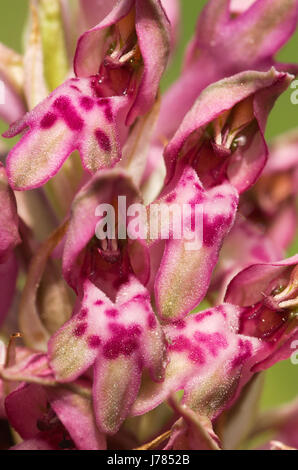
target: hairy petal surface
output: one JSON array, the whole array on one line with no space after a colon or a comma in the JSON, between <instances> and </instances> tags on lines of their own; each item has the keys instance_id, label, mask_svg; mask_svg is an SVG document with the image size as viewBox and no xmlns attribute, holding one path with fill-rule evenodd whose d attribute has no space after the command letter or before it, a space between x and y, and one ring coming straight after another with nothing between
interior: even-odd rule
<instances>
[{"instance_id":1,"label":"hairy petal surface","mask_svg":"<svg viewBox=\"0 0 298 470\"><path fill-rule=\"evenodd\" d=\"M149 369L152 379L158 381L163 378L163 370L165 366L165 350L163 333L151 308L149 295L146 290L134 277L130 277L127 284L122 285L117 296L116 303L111 302L98 288L89 281L84 282L84 297L80 308L70 321L65 324L49 342L49 353L50 363L58 380L64 382L72 381L94 364L93 400L96 418L99 427L103 432L110 433L116 432L128 413L135 399L139 388L143 368Z\"/></svg>"},{"instance_id":2,"label":"hairy petal surface","mask_svg":"<svg viewBox=\"0 0 298 470\"><path fill-rule=\"evenodd\" d=\"M93 173L100 169L114 166L121 156L120 147L126 133L122 122L128 100L125 96L109 98L102 97L97 89L96 76L84 79L70 79L58 88L47 98L19 121L11 126L4 136L12 137L25 130L24 135L16 146L12 149L7 158L7 170L10 183L14 189L22 190L35 188L44 184L55 175L69 155L75 150L79 150L84 168L89 172Z\"/></svg>"},{"instance_id":3,"label":"hairy petal surface","mask_svg":"<svg viewBox=\"0 0 298 470\"><path fill-rule=\"evenodd\" d=\"M165 241L165 248L156 277L155 286L156 301L159 313L165 321L174 321L186 315L199 304L204 297L208 288L212 272L218 259L219 251L224 238L232 227L237 208L238 194L230 184L224 184L205 192L193 168L186 168L176 188L159 201L160 206L167 203L169 208L176 203L181 210L187 203L191 209L190 219L185 218L183 222L183 233L180 239L173 237ZM192 234L188 232L191 225L191 218L196 223ZM166 219L161 223L166 224Z\"/></svg>"},{"instance_id":4,"label":"hairy petal surface","mask_svg":"<svg viewBox=\"0 0 298 470\"><path fill-rule=\"evenodd\" d=\"M232 399L234 400L244 384L248 381L252 374L250 370L252 365L253 357L260 347L260 341L256 338L250 338L239 334L239 321L241 313L241 308L227 304L192 315L184 319L166 327L165 331L168 342L169 360L164 381L159 384L154 384L148 380L143 382L140 393L132 410L133 414L142 414L154 408L173 393L179 390L184 390L183 402L196 412L211 419L215 417Z\"/></svg>"}]
</instances>

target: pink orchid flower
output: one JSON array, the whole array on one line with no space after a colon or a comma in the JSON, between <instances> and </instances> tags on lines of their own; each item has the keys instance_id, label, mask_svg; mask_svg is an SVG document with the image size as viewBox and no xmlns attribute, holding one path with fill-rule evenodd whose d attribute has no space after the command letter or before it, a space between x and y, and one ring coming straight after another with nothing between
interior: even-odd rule
<instances>
[{"instance_id":1,"label":"pink orchid flower","mask_svg":"<svg viewBox=\"0 0 298 470\"><path fill-rule=\"evenodd\" d=\"M297 24L298 14L298 5L296 0L210 0L206 5L199 18L195 35L188 46L182 75L167 92L163 101L156 136L170 139L198 96L209 84L246 70L256 70L265 71L274 65L278 70L287 71L296 74L298 66L287 64L280 64L275 61L274 56L289 39L294 32Z\"/></svg>"},{"instance_id":2,"label":"pink orchid flower","mask_svg":"<svg viewBox=\"0 0 298 470\"><path fill-rule=\"evenodd\" d=\"M49 367L46 354L36 353L27 348L18 347L11 343L7 348L3 347L3 357L9 354L8 361L0 363L0 374L2 378L1 384L6 392L2 397L4 408L4 414L14 428L22 438L23 442L14 446L11 450L68 450L72 449L91 450L102 450L106 448L106 441L104 436L98 431L92 413L89 396L90 392L90 382L85 379L73 384L74 391L63 387L57 383L52 371ZM22 416L18 411L21 404L22 408ZM81 426L76 426L79 420Z\"/></svg>"},{"instance_id":3,"label":"pink orchid flower","mask_svg":"<svg viewBox=\"0 0 298 470\"><path fill-rule=\"evenodd\" d=\"M149 111L155 100L158 90L160 79L167 62L169 50L169 23L162 7L158 0L127 0L116 5L114 9L96 26L82 35L78 42L74 63L76 78L69 79L59 87L47 98L21 119L12 125L4 135L8 137L12 137L26 130L25 135L9 154L7 160L7 170L12 187L19 190L30 189L43 185L56 174L68 156L75 150L79 150L84 168L89 172L93 173L100 169L114 166L121 159L121 149L129 131L129 127L137 117Z\"/></svg>"},{"instance_id":4,"label":"pink orchid flower","mask_svg":"<svg viewBox=\"0 0 298 470\"><path fill-rule=\"evenodd\" d=\"M234 403L243 387L258 371L266 369L279 361L290 357L292 353L291 344L297 338L298 330L296 309L297 301L297 256L284 261L250 266L235 277L229 285L225 299L229 303L192 315L165 328L168 345L169 364L166 369L165 380L159 384L145 383L132 409L133 414L139 415L153 409L173 393L184 389L183 403L201 415L206 416L213 420ZM151 390L149 395L147 389Z\"/></svg>"},{"instance_id":5,"label":"pink orchid flower","mask_svg":"<svg viewBox=\"0 0 298 470\"><path fill-rule=\"evenodd\" d=\"M12 447L11 450L106 450L106 445L105 438L98 430L92 417L90 401L70 391L48 387L43 387L37 384L23 384L6 397L5 404L7 416L12 426L22 438L23 442ZM22 407L22 418L18 412L20 404ZM79 421L80 425L76 425Z\"/></svg>"},{"instance_id":6,"label":"pink orchid flower","mask_svg":"<svg viewBox=\"0 0 298 470\"><path fill-rule=\"evenodd\" d=\"M98 425L105 433L115 433L129 412L139 388L143 369L148 367L154 380L161 380L166 362L163 332L151 307L149 293L136 277L132 254L125 240L109 239L100 240L95 237L96 227L100 220L95 214L96 207L103 201L117 204L117 194L126 194L128 204L138 199L138 194L130 180L122 170L112 170L95 175L90 181L78 194L74 202L64 249L63 265L65 278L78 294L77 304L72 317L49 341L49 353L50 363L57 379L61 382L69 382L74 380L92 366L94 375L93 392L94 409ZM119 381L124 385L115 389L113 382ZM84 228L82 232L82 221Z\"/></svg>"},{"instance_id":7,"label":"pink orchid flower","mask_svg":"<svg viewBox=\"0 0 298 470\"><path fill-rule=\"evenodd\" d=\"M164 155L167 168L167 175L166 182L169 182L186 162L195 168L205 188L211 187L229 180L240 193L247 190L258 178L266 163L268 151L264 138L265 127L269 112L278 96L288 87L291 81L291 76L284 73L279 73L273 68L268 72L244 72L211 85L201 94L185 118L173 138L165 149Z\"/></svg>"},{"instance_id":8,"label":"pink orchid flower","mask_svg":"<svg viewBox=\"0 0 298 470\"><path fill-rule=\"evenodd\" d=\"M225 297L225 301L244 307L246 311L242 318L240 332L261 339L264 345L265 357L260 359L253 369L257 371L262 370L271 366L278 361L289 358L293 351L291 347L292 342L298 339L298 326L296 309L298 285L297 278L297 269L298 255L276 262L254 264L241 271L229 284Z\"/></svg>"},{"instance_id":9,"label":"pink orchid flower","mask_svg":"<svg viewBox=\"0 0 298 470\"><path fill-rule=\"evenodd\" d=\"M0 144L0 303L0 433L5 432L4 446L16 450L218 450L252 446L268 430L271 434L257 444L268 449L297 449L297 402L263 414L257 411L264 371L282 360L298 361L298 255L284 258L297 228L297 131L278 138L268 146L265 139L268 118L277 98L286 91L298 69L296 64L280 64L274 57L297 28L298 0L208 0L198 21L196 32L186 51L181 76L163 97L158 89L179 35L179 0L31 0L22 57L0 43L0 95L3 81L6 105L0 96L0 117L11 125L4 137L22 136L10 152ZM290 99L296 103L297 92Z\"/></svg>"},{"instance_id":10,"label":"pink orchid flower","mask_svg":"<svg viewBox=\"0 0 298 470\"><path fill-rule=\"evenodd\" d=\"M139 390L143 369L149 369L152 379L160 382L163 378L163 371L166 364L164 335L152 310L148 291L132 276L118 290L116 301L112 302L102 291L88 280L83 287L84 295L81 304L75 311L73 316L51 339L49 345L49 360L58 382L69 382L74 380L84 373L89 367L93 366L93 400L94 410L98 427L105 433L112 434L116 432L130 411Z\"/></svg>"},{"instance_id":11,"label":"pink orchid flower","mask_svg":"<svg viewBox=\"0 0 298 470\"><path fill-rule=\"evenodd\" d=\"M148 380L143 385L131 412L136 415L145 413L153 409L178 390L184 390L182 403L188 406L195 412L212 420L224 409L236 399L244 385L249 381L253 374L251 370L257 355L262 349L261 341L257 338L246 335L240 332L243 309L237 306L225 304L187 317L166 327L165 332L168 342L168 352L169 362L166 369L165 380L158 384L154 384Z\"/></svg>"}]
</instances>

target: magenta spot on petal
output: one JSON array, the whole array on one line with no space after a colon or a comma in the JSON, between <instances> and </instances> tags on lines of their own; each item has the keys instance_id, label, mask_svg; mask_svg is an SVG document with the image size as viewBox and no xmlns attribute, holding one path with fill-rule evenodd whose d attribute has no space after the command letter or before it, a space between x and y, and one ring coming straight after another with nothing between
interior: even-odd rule
<instances>
[{"instance_id":1,"label":"magenta spot on petal","mask_svg":"<svg viewBox=\"0 0 298 470\"><path fill-rule=\"evenodd\" d=\"M139 336L142 332L142 327L141 329L140 325L131 325L127 330L127 335L131 337Z\"/></svg>"},{"instance_id":2,"label":"magenta spot on petal","mask_svg":"<svg viewBox=\"0 0 298 470\"><path fill-rule=\"evenodd\" d=\"M148 294L137 294L137 295L133 297L132 301L139 302L145 304L149 301L149 297Z\"/></svg>"},{"instance_id":3,"label":"magenta spot on petal","mask_svg":"<svg viewBox=\"0 0 298 470\"><path fill-rule=\"evenodd\" d=\"M216 357L218 354L220 349L225 349L229 346L228 345L226 338L221 334L217 332L216 333L208 334L200 332L196 331L198 332L195 332L194 337L197 342L202 343L207 347L210 352L212 356Z\"/></svg>"},{"instance_id":4,"label":"magenta spot on petal","mask_svg":"<svg viewBox=\"0 0 298 470\"><path fill-rule=\"evenodd\" d=\"M86 332L88 325L87 323L80 323L74 330L74 332L73 332L75 336L80 337Z\"/></svg>"},{"instance_id":5,"label":"magenta spot on petal","mask_svg":"<svg viewBox=\"0 0 298 470\"><path fill-rule=\"evenodd\" d=\"M106 342L103 348L103 353L105 358L110 359L115 359L121 354L127 356L131 355L138 347L139 345L137 338L142 332L141 326L137 325L132 325L126 329L123 325L120 325L115 323L109 325L109 329L113 332L113 336L110 340Z\"/></svg>"},{"instance_id":6,"label":"magenta spot on petal","mask_svg":"<svg viewBox=\"0 0 298 470\"><path fill-rule=\"evenodd\" d=\"M238 346L240 351L239 353L234 359L231 364L232 369L236 368L240 366L247 360L251 357L252 353L252 346L250 342L248 341L243 341L241 338L238 344Z\"/></svg>"},{"instance_id":7,"label":"magenta spot on petal","mask_svg":"<svg viewBox=\"0 0 298 470\"><path fill-rule=\"evenodd\" d=\"M170 349L176 351L181 352L187 350L191 347L191 343L190 343L189 339L181 335L174 339L170 345Z\"/></svg>"},{"instance_id":8,"label":"magenta spot on petal","mask_svg":"<svg viewBox=\"0 0 298 470\"><path fill-rule=\"evenodd\" d=\"M184 329L186 325L184 320L179 320L177 321L172 325L178 329Z\"/></svg>"},{"instance_id":9,"label":"magenta spot on petal","mask_svg":"<svg viewBox=\"0 0 298 470\"><path fill-rule=\"evenodd\" d=\"M83 121L81 118L77 113L75 108L72 104L69 98L65 96L60 96L55 100L54 105L55 108L60 111L62 117L69 128L74 131L80 131L83 127Z\"/></svg>"},{"instance_id":10,"label":"magenta spot on petal","mask_svg":"<svg viewBox=\"0 0 298 470\"><path fill-rule=\"evenodd\" d=\"M57 115L53 113L49 112L41 119L40 125L42 129L48 129L52 127L56 121L57 119Z\"/></svg>"},{"instance_id":11,"label":"magenta spot on petal","mask_svg":"<svg viewBox=\"0 0 298 470\"><path fill-rule=\"evenodd\" d=\"M81 96L80 103L81 107L87 111L90 111L94 106L94 102L91 98L87 96L83 96L82 98Z\"/></svg>"},{"instance_id":12,"label":"magenta spot on petal","mask_svg":"<svg viewBox=\"0 0 298 470\"><path fill-rule=\"evenodd\" d=\"M74 90L78 92L80 92L80 90L77 86L73 85L69 86Z\"/></svg>"},{"instance_id":13,"label":"magenta spot on petal","mask_svg":"<svg viewBox=\"0 0 298 470\"><path fill-rule=\"evenodd\" d=\"M205 357L203 352L202 349L196 346L197 347L192 347L188 356L191 361L201 364L204 364L205 360Z\"/></svg>"},{"instance_id":14,"label":"magenta spot on petal","mask_svg":"<svg viewBox=\"0 0 298 470\"><path fill-rule=\"evenodd\" d=\"M157 323L156 319L154 314L149 314L147 318L148 327L151 329L154 329L156 327Z\"/></svg>"},{"instance_id":15,"label":"magenta spot on petal","mask_svg":"<svg viewBox=\"0 0 298 470\"><path fill-rule=\"evenodd\" d=\"M113 114L110 100L107 98L103 98L98 101L98 105L101 107L104 107L104 112L106 120L111 123L112 121L113 123Z\"/></svg>"},{"instance_id":16,"label":"magenta spot on petal","mask_svg":"<svg viewBox=\"0 0 298 470\"><path fill-rule=\"evenodd\" d=\"M106 342L103 348L103 354L106 359L115 359L119 356L120 352L121 344L118 340L119 339L112 339Z\"/></svg>"},{"instance_id":17,"label":"magenta spot on petal","mask_svg":"<svg viewBox=\"0 0 298 470\"><path fill-rule=\"evenodd\" d=\"M119 314L118 310L113 308L105 310L106 317L107 316L113 318L117 317Z\"/></svg>"},{"instance_id":18,"label":"magenta spot on petal","mask_svg":"<svg viewBox=\"0 0 298 470\"><path fill-rule=\"evenodd\" d=\"M83 308L80 312L78 318L80 319L78 320L82 320L85 319L88 314L88 310L87 308Z\"/></svg>"},{"instance_id":19,"label":"magenta spot on petal","mask_svg":"<svg viewBox=\"0 0 298 470\"><path fill-rule=\"evenodd\" d=\"M126 356L130 356L138 347L138 343L135 339L131 338L128 338L128 339L121 342L121 353Z\"/></svg>"},{"instance_id":20,"label":"magenta spot on petal","mask_svg":"<svg viewBox=\"0 0 298 470\"><path fill-rule=\"evenodd\" d=\"M111 145L109 137L100 129L98 129L95 131L95 135L99 145L101 149L105 152L110 152L111 150Z\"/></svg>"},{"instance_id":21,"label":"magenta spot on petal","mask_svg":"<svg viewBox=\"0 0 298 470\"><path fill-rule=\"evenodd\" d=\"M213 310L207 310L203 312L196 315L195 317L195 321L198 323L202 321L206 318L212 316L214 312L211 311Z\"/></svg>"},{"instance_id":22,"label":"magenta spot on petal","mask_svg":"<svg viewBox=\"0 0 298 470\"><path fill-rule=\"evenodd\" d=\"M63 110L68 109L71 104L70 100L68 97L64 96L61 96L57 98L54 103L54 107L60 111L65 111Z\"/></svg>"},{"instance_id":23,"label":"magenta spot on petal","mask_svg":"<svg viewBox=\"0 0 298 470\"><path fill-rule=\"evenodd\" d=\"M103 305L103 301L101 300L95 300L97 301L93 304L96 306L100 306Z\"/></svg>"},{"instance_id":24,"label":"magenta spot on petal","mask_svg":"<svg viewBox=\"0 0 298 470\"><path fill-rule=\"evenodd\" d=\"M171 202L175 201L176 197L176 195L177 194L173 193L171 194L166 197L166 201L167 203L171 203Z\"/></svg>"},{"instance_id":25,"label":"magenta spot on petal","mask_svg":"<svg viewBox=\"0 0 298 470\"><path fill-rule=\"evenodd\" d=\"M110 323L109 326L110 331L115 335L119 336L124 336L126 333L126 329L123 325L116 323Z\"/></svg>"},{"instance_id":26,"label":"magenta spot on petal","mask_svg":"<svg viewBox=\"0 0 298 470\"><path fill-rule=\"evenodd\" d=\"M90 348L95 349L99 347L101 343L101 340L99 336L97 335L92 335L88 337L87 341Z\"/></svg>"},{"instance_id":27,"label":"magenta spot on petal","mask_svg":"<svg viewBox=\"0 0 298 470\"><path fill-rule=\"evenodd\" d=\"M220 215L216 216L212 222L209 221L207 215L204 215L204 218L203 223L204 221L203 230L203 241L205 245L209 247L215 244L219 235L220 231L221 231L223 226L226 222L226 218L224 216Z\"/></svg>"}]
</instances>

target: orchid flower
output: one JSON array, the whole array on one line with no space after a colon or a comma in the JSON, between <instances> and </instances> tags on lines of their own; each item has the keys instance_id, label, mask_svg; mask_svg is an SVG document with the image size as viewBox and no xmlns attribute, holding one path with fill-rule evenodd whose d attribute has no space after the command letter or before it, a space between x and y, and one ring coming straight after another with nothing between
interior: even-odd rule
<instances>
[{"instance_id":1,"label":"orchid flower","mask_svg":"<svg viewBox=\"0 0 298 470\"><path fill-rule=\"evenodd\" d=\"M230 304L224 304L209 310L192 315L165 328L168 345L169 363L166 369L165 380L160 384L145 382L131 412L138 415L154 408L173 393L184 389L183 403L201 415L214 419L237 399L242 388L258 371L266 369L281 360L289 357L292 353L291 344L297 337L298 328L295 310L297 302L297 256L280 262L254 265L247 268L237 275L229 285L225 299Z\"/></svg>"},{"instance_id":2,"label":"orchid flower","mask_svg":"<svg viewBox=\"0 0 298 470\"><path fill-rule=\"evenodd\" d=\"M129 412L139 390L143 368L149 369L152 379L158 381L162 380L164 367L166 363L164 339L163 333L151 308L149 294L132 275L126 283L121 286L117 295L116 302L112 302L102 291L89 281L85 281L83 300L70 321L65 324L52 338L49 344L49 354L50 364L57 379L61 382L73 381L93 365L93 402L95 415L99 429L108 434L116 432Z\"/></svg>"},{"instance_id":3,"label":"orchid flower","mask_svg":"<svg viewBox=\"0 0 298 470\"><path fill-rule=\"evenodd\" d=\"M14 446L12 450L59 450L68 449L101 450L106 448L105 438L97 429L91 410L91 403L88 395L90 391L90 384L86 379L72 385L74 390L61 387L55 380L53 373L49 367L46 354L36 353L29 349L17 346L11 341L7 349L1 342L2 361L0 371L2 387L7 392L2 398L4 402L4 412L13 427L23 439L23 442ZM22 418L18 412L20 403L22 407ZM77 427L77 421L81 423Z\"/></svg>"},{"instance_id":4,"label":"orchid flower","mask_svg":"<svg viewBox=\"0 0 298 470\"><path fill-rule=\"evenodd\" d=\"M6 433L2 445L13 450L214 450L256 447L277 450L297 449L297 402L263 413L258 409L265 371L284 359L297 363L298 327L298 254L285 259L297 228L297 134L295 130L266 144L266 124L276 100L292 83L298 65L278 63L274 57L295 31L298 17L298 0L208 0L198 20L196 31L186 51L181 76L163 96L159 91L163 74L179 42L179 0L31 0L21 56L0 43L0 118L10 125L3 137L21 137L13 148L0 144L0 431Z\"/></svg>"},{"instance_id":5,"label":"orchid flower","mask_svg":"<svg viewBox=\"0 0 298 470\"><path fill-rule=\"evenodd\" d=\"M166 148L164 153L167 170L167 182L171 181L180 166L186 162L195 168L204 186L211 187L228 180L232 183L239 192L247 190L256 180L265 166L268 151L264 138L264 134L268 113L277 97L288 87L291 81L291 76L272 69L267 72L244 72L211 85L201 94L185 118L171 141Z\"/></svg>"},{"instance_id":6,"label":"orchid flower","mask_svg":"<svg viewBox=\"0 0 298 470\"><path fill-rule=\"evenodd\" d=\"M149 294L137 278L130 263L124 240L110 239L99 240L95 238L96 225L101 222L95 215L95 210L101 200L114 202L118 194L126 194L128 201L137 200L138 195L132 184L122 171L113 170L97 175L78 194L74 202L64 250L64 269L65 277L78 294L78 301L73 316L51 339L49 345L49 359L57 380L64 382L73 381L94 364L94 376L93 395L95 413L98 425L104 432L114 433L126 417L138 391L143 368L149 368L153 379L161 381L166 359L164 355L165 346L163 333L151 307ZM119 380L124 386L116 389L113 383ZM81 231L83 219L86 219L85 230ZM77 242L80 233L80 243ZM120 404L115 407L116 401Z\"/></svg>"},{"instance_id":7,"label":"orchid flower","mask_svg":"<svg viewBox=\"0 0 298 470\"><path fill-rule=\"evenodd\" d=\"M166 369L165 380L159 384L154 384L149 378L144 382L136 401L131 412L136 415L142 414L156 407L163 401L179 390L184 390L183 403L199 414L212 420L235 399L244 385L252 376L251 370L257 354L262 348L261 341L257 338L240 333L242 311L240 307L227 304L223 304L217 307L189 316L166 327L165 332L167 338L169 362Z\"/></svg>"},{"instance_id":8,"label":"orchid flower","mask_svg":"<svg viewBox=\"0 0 298 470\"><path fill-rule=\"evenodd\" d=\"M105 450L106 445L104 436L99 432L92 418L90 401L69 391L43 387L36 384L23 384L10 394L7 397L5 401L6 413L13 427L23 439L23 442L12 447L10 450ZM21 420L18 412L20 403L23 411ZM79 427L76 422L80 423Z\"/></svg>"},{"instance_id":9,"label":"orchid flower","mask_svg":"<svg viewBox=\"0 0 298 470\"><path fill-rule=\"evenodd\" d=\"M258 361L253 370L262 370L281 360L289 358L292 353L291 345L298 337L298 329L296 308L297 304L297 255L290 258L276 262L254 264L241 271L229 284L225 297L225 301L247 308L242 318L241 332L263 340L266 356Z\"/></svg>"},{"instance_id":10,"label":"orchid flower","mask_svg":"<svg viewBox=\"0 0 298 470\"><path fill-rule=\"evenodd\" d=\"M273 65L279 70L286 71L296 74L298 66L287 64L279 64L274 59L275 54L289 39L294 32L297 24L298 14L298 6L296 0L212 0L207 3L198 20L196 32L188 47L183 73L166 94L163 101L155 140L164 139L171 139L183 118L199 95L208 85L224 78L246 70L255 70L266 71Z\"/></svg>"},{"instance_id":11,"label":"orchid flower","mask_svg":"<svg viewBox=\"0 0 298 470\"><path fill-rule=\"evenodd\" d=\"M169 23L159 1L129 0L117 5L103 21L82 35L78 42L74 63L76 78L71 78L54 90L52 94L12 126L4 135L8 137L12 137L28 129L20 141L9 154L7 160L7 169L11 185L18 190L31 189L43 185L56 174L68 156L75 150L79 150L84 168L89 172L93 173L100 169L114 166L121 159L121 150L129 131L129 127L139 115L146 113L152 106L157 95L160 79L167 62L169 47Z\"/></svg>"}]
</instances>

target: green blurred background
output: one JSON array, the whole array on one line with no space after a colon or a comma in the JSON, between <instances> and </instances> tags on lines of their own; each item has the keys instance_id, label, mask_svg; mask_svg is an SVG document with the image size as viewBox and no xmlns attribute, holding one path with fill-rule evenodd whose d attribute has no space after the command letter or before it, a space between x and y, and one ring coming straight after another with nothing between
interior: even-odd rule
<instances>
[{"instance_id":1,"label":"green blurred background","mask_svg":"<svg viewBox=\"0 0 298 470\"><path fill-rule=\"evenodd\" d=\"M290 361L284 361L271 369L266 374L265 387L262 399L262 407L267 408L275 405L279 403L289 401L298 395L298 365L294 366ZM21 53L22 33L23 26L26 20L26 14L28 6L28 0L1 0L0 16L0 41ZM182 16L182 21L180 35L180 42L174 58L162 82L162 89L163 91L178 77L183 59L184 50L187 43L193 34L195 27L197 17L202 8L207 2L206 0L181 0ZM278 101L270 117L267 132L267 137L269 140L273 137L292 128L298 127L298 106L293 105L290 100L291 90L288 90ZM290 41L277 56L279 60L285 62L297 62L298 58L298 30ZM291 248L289 255L298 252L298 243ZM0 132L3 132L6 127L0 120Z\"/></svg>"}]
</instances>

